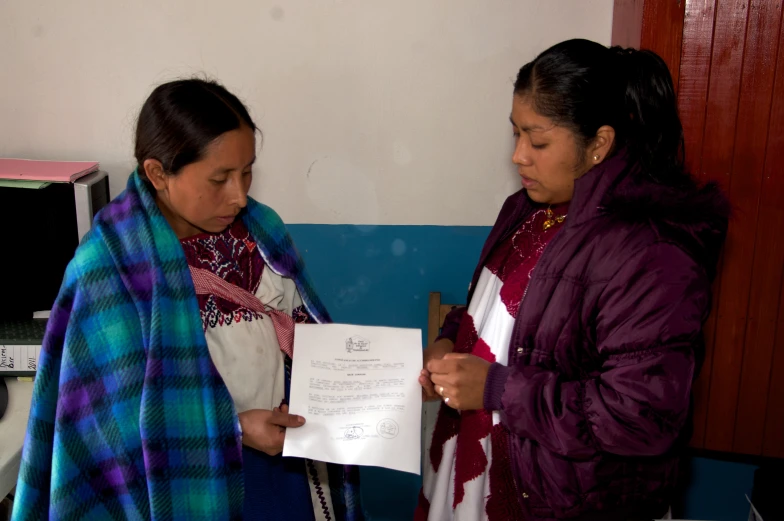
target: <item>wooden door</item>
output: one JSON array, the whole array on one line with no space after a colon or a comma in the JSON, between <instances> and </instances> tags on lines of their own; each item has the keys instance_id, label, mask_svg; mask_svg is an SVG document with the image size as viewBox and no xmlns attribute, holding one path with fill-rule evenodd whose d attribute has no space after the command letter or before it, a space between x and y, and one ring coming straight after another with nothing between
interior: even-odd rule
<instances>
[{"instance_id":1,"label":"wooden door","mask_svg":"<svg viewBox=\"0 0 784 521\"><path fill-rule=\"evenodd\" d=\"M687 165L702 181L718 181L729 196L734 209L718 278L715 284L713 313L706 327L706 359L695 387L694 447L725 452L784 457L784 293L782 289L784 270L784 32L782 28L782 0L616 0L613 29L613 44L653 49L667 61L676 85L685 135Z\"/></svg>"}]
</instances>

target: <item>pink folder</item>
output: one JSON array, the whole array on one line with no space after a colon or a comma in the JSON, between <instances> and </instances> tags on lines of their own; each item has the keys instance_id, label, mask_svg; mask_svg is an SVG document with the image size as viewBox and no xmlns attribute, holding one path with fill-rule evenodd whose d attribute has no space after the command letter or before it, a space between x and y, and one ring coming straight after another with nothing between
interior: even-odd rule
<instances>
[{"instance_id":1,"label":"pink folder","mask_svg":"<svg viewBox=\"0 0 784 521\"><path fill-rule=\"evenodd\" d=\"M98 170L99 166L98 162L47 161L16 159L6 159L0 158L0 179L25 180L30 180L56 182L72 182L88 174Z\"/></svg>"}]
</instances>

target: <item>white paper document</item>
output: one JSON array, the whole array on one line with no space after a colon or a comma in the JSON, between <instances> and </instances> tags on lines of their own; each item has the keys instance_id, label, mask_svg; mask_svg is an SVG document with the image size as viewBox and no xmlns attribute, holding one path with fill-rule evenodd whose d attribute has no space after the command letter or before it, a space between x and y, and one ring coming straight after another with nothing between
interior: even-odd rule
<instances>
[{"instance_id":1,"label":"white paper document","mask_svg":"<svg viewBox=\"0 0 784 521\"><path fill-rule=\"evenodd\" d=\"M287 429L282 455L341 464L376 466L420 474L421 389L418 379L422 366L421 330L332 324L297 324L295 330L294 355L291 380L290 413L302 416L307 420L303 427Z\"/></svg>"},{"instance_id":2,"label":"white paper document","mask_svg":"<svg viewBox=\"0 0 784 521\"><path fill-rule=\"evenodd\" d=\"M7 372L29 372L34 373L37 369L41 349L41 345L0 345L0 373Z\"/></svg>"}]
</instances>

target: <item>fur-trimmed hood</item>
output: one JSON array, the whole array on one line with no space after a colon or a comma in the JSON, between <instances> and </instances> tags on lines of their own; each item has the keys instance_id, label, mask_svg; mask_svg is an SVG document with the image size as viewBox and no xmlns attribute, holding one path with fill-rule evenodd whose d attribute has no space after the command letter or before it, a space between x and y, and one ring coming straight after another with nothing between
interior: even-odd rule
<instances>
[{"instance_id":1,"label":"fur-trimmed hood","mask_svg":"<svg viewBox=\"0 0 784 521\"><path fill-rule=\"evenodd\" d=\"M623 150L592 169L575 182L575 192L569 208L569 220L577 223L609 213L620 219L631 222L648 222L662 239L679 245L697 261L713 279L721 248L725 239L730 213L730 204L718 184L712 183L700 186L692 182L681 188L675 188L655 182L643 173L638 165L629 163Z\"/></svg>"},{"instance_id":2,"label":"fur-trimmed hood","mask_svg":"<svg viewBox=\"0 0 784 521\"><path fill-rule=\"evenodd\" d=\"M608 191L601 204L602 209L622 219L635 222L648 221L660 236L681 246L706 269L713 279L721 248L725 240L731 209L729 202L718 184L713 182L701 186L693 185L680 188L674 188L657 183L649 179L635 166L622 172L615 186Z\"/></svg>"}]
</instances>

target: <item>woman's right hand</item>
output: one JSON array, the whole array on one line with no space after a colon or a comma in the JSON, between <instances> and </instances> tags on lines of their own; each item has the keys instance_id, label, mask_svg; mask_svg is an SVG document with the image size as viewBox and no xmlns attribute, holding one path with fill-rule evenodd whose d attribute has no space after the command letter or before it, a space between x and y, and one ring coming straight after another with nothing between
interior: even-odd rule
<instances>
[{"instance_id":1,"label":"woman's right hand","mask_svg":"<svg viewBox=\"0 0 784 521\"><path fill-rule=\"evenodd\" d=\"M252 409L239 414L239 418L243 436L243 444L254 449L261 451L271 456L276 456L282 452L286 428L294 428L301 427L306 421L300 416L288 414L288 405L283 405L270 410Z\"/></svg>"},{"instance_id":2,"label":"woman's right hand","mask_svg":"<svg viewBox=\"0 0 784 521\"><path fill-rule=\"evenodd\" d=\"M424 350L424 355L423 368L419 378L419 382L422 387L422 391L423 401L432 401L442 399L436 392L435 388L431 380L430 372L425 369L429 361L442 359L447 353L451 353L454 348L454 343L448 339L439 339Z\"/></svg>"}]
</instances>

